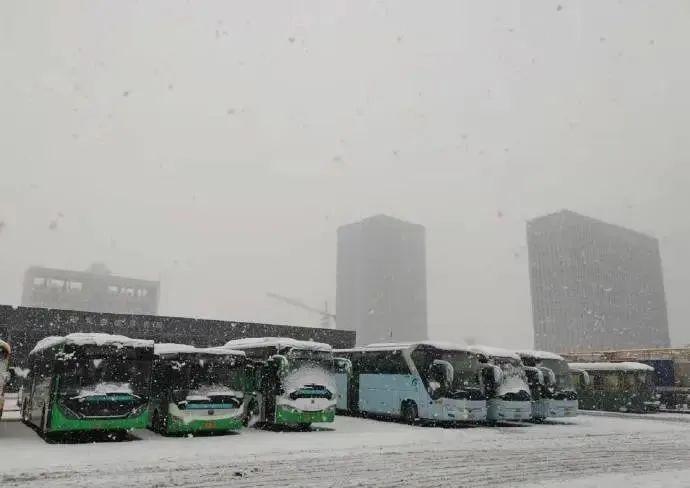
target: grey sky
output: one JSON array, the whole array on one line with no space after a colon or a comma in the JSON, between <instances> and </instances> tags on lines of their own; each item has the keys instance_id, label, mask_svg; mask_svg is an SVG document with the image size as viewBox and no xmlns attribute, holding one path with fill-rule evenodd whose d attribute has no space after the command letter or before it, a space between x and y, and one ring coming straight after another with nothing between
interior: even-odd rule
<instances>
[{"instance_id":1,"label":"grey sky","mask_svg":"<svg viewBox=\"0 0 690 488\"><path fill-rule=\"evenodd\" d=\"M267 299L266 290L289 295L316 305L335 296L335 242L337 226L377 213L386 213L427 226L430 332L434 338L456 340L469 337L502 346L530 346L532 337L524 220L563 207L660 237L673 344L689 343L690 227L687 220L690 151L687 140L690 123L690 2L421 2L417 1L191 2L164 0L141 2L0 2L0 222L0 303L19 303L22 273L29 264L84 269L93 261L105 261L116 274L163 279L162 314L315 325L319 318Z\"/></svg>"}]
</instances>

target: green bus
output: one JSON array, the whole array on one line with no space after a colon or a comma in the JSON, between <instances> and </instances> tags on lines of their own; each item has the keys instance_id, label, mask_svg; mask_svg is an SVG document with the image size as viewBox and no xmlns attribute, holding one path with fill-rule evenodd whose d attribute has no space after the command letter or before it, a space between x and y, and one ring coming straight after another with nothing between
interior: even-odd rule
<instances>
[{"instance_id":1,"label":"green bus","mask_svg":"<svg viewBox=\"0 0 690 488\"><path fill-rule=\"evenodd\" d=\"M76 333L63 336L52 336L39 341L29 355L29 373L22 393L21 410L22 420L45 437L60 433L84 431L109 431L122 432L132 429L146 428L148 421L148 391L153 353L153 341L132 339L124 336L94 333Z\"/></svg>"},{"instance_id":2,"label":"green bus","mask_svg":"<svg viewBox=\"0 0 690 488\"><path fill-rule=\"evenodd\" d=\"M197 348L189 345L171 344L155 344L153 367L151 378L149 410L149 429L164 435L209 432L224 432L242 429L245 417L246 361L246 353L225 348Z\"/></svg>"},{"instance_id":3,"label":"green bus","mask_svg":"<svg viewBox=\"0 0 690 488\"><path fill-rule=\"evenodd\" d=\"M333 422L335 417L336 397L336 386L333 353L330 345L311 341L304 341L280 337L265 337L234 340L227 343L225 347L245 352L249 360L259 361L261 365L255 370L254 381L248 401L248 410L251 423L275 425L284 425L305 428L316 422Z\"/></svg>"},{"instance_id":4,"label":"green bus","mask_svg":"<svg viewBox=\"0 0 690 488\"><path fill-rule=\"evenodd\" d=\"M5 386L11 379L9 364L11 353L11 346L6 342L0 339L0 420L2 417L4 406L4 394Z\"/></svg>"},{"instance_id":5,"label":"green bus","mask_svg":"<svg viewBox=\"0 0 690 488\"><path fill-rule=\"evenodd\" d=\"M583 410L597 410L644 413L657 411L660 403L656 396L653 379L654 368L645 364L633 362L617 362L576 363L572 362L569 365L579 398L579 408ZM589 382L582 380L589 376Z\"/></svg>"}]
</instances>

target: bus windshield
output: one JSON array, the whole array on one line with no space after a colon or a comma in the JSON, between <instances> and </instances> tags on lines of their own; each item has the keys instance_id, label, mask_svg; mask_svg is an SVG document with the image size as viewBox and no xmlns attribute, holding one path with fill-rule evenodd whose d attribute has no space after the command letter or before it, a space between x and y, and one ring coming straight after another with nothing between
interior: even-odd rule
<instances>
[{"instance_id":1,"label":"bus windshield","mask_svg":"<svg viewBox=\"0 0 690 488\"><path fill-rule=\"evenodd\" d=\"M184 380L187 391L187 401L192 397L202 397L207 398L221 396L241 397L243 388L243 374L242 363L234 358L218 357L201 357L185 361Z\"/></svg>"},{"instance_id":2,"label":"bus windshield","mask_svg":"<svg viewBox=\"0 0 690 488\"><path fill-rule=\"evenodd\" d=\"M148 386L147 384L151 365L150 361L138 359L124 350L120 350L111 352L103 350L84 353L76 352L64 361L59 376L58 390L61 396L73 399L80 399L104 397L121 397L128 396L142 398L147 396Z\"/></svg>"},{"instance_id":3,"label":"bus windshield","mask_svg":"<svg viewBox=\"0 0 690 488\"><path fill-rule=\"evenodd\" d=\"M454 368L453 382L449 391L446 396L453 398L467 398L471 399L483 397L480 375L481 365L477 355L473 353L462 351L434 349L423 349L419 348L412 353L412 358L418 371L421 376L424 383L428 386L431 365L434 360L443 360L449 362Z\"/></svg>"},{"instance_id":4,"label":"bus windshield","mask_svg":"<svg viewBox=\"0 0 690 488\"><path fill-rule=\"evenodd\" d=\"M556 379L556 390L574 390L574 384L570 372L569 366L565 360L551 359L545 359L540 362L542 366L550 369L554 372Z\"/></svg>"},{"instance_id":5,"label":"bus windshield","mask_svg":"<svg viewBox=\"0 0 690 488\"><path fill-rule=\"evenodd\" d=\"M333 354L329 351L318 351L292 348L288 351L287 355L290 371L293 371L305 366L317 366L331 372L333 368Z\"/></svg>"}]
</instances>

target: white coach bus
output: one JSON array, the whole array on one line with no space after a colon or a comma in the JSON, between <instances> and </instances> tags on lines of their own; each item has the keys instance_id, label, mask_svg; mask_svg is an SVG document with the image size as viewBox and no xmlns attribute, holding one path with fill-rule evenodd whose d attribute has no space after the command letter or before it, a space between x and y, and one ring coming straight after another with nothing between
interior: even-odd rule
<instances>
[{"instance_id":1,"label":"white coach bus","mask_svg":"<svg viewBox=\"0 0 690 488\"><path fill-rule=\"evenodd\" d=\"M336 375L339 394L337 404L339 410L354 413L369 414L401 418L411 423L418 419L422 420L455 422L464 421L484 421L486 416L486 399L482 383L482 365L477 354L465 347L452 344L425 341L415 343L377 344L351 349L335 350L336 363L343 364L342 359L346 359L346 367L339 370Z\"/></svg>"}]
</instances>

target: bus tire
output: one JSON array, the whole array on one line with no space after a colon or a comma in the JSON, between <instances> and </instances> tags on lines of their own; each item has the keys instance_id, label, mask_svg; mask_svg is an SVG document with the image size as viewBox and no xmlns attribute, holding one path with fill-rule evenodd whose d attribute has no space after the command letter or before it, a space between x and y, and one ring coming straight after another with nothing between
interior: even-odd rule
<instances>
[{"instance_id":1,"label":"bus tire","mask_svg":"<svg viewBox=\"0 0 690 488\"><path fill-rule=\"evenodd\" d=\"M401 408L401 416L404 422L410 424L414 424L418 417L418 410L417 406L415 402L410 400L402 401Z\"/></svg>"},{"instance_id":2,"label":"bus tire","mask_svg":"<svg viewBox=\"0 0 690 488\"><path fill-rule=\"evenodd\" d=\"M47 419L46 411L46 407L44 404L42 411L40 427L40 431L43 436L47 439L48 438Z\"/></svg>"},{"instance_id":3,"label":"bus tire","mask_svg":"<svg viewBox=\"0 0 690 488\"><path fill-rule=\"evenodd\" d=\"M158 410L154 410L151 423L152 423L152 429L153 431L162 435L163 433L161 418L160 414Z\"/></svg>"},{"instance_id":4,"label":"bus tire","mask_svg":"<svg viewBox=\"0 0 690 488\"><path fill-rule=\"evenodd\" d=\"M28 406L26 401L25 400L22 404L21 419L24 424L28 426L31 426L30 421L28 413Z\"/></svg>"}]
</instances>

